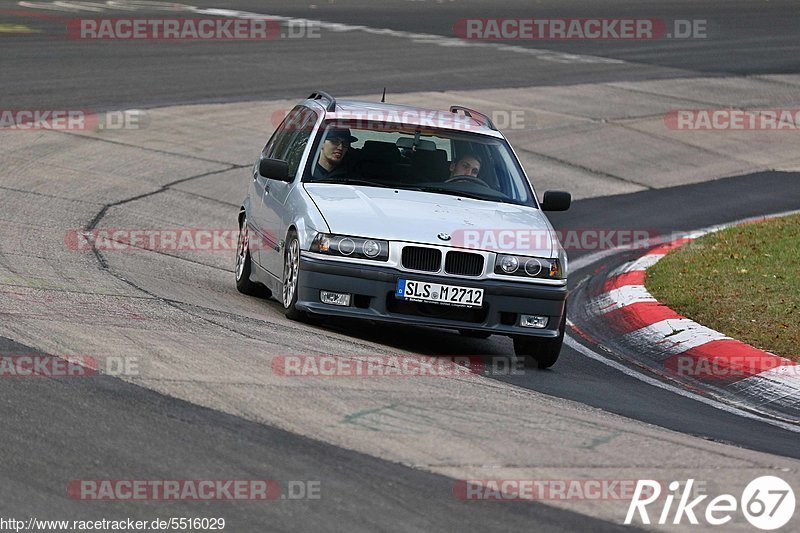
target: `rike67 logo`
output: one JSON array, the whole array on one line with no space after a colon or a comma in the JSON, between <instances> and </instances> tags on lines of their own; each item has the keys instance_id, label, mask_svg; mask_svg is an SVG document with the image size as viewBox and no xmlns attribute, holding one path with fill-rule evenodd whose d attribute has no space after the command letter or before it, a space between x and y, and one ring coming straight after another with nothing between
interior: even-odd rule
<instances>
[{"instance_id":1,"label":"rike67 logo","mask_svg":"<svg viewBox=\"0 0 800 533\"><path fill-rule=\"evenodd\" d=\"M782 527L790 521L794 513L796 501L793 490L787 482L777 476L763 476L753 480L746 486L738 500L733 494L722 494L713 498L705 504L705 510L701 513L701 505L709 495L703 494L690 500L693 494L694 479L688 479L681 491L681 482L673 481L667 486L670 492L663 496L661 483L654 480L638 480L634 494L628 509L624 524L631 524L638 511L640 523L648 525L652 522L647 507L663 498L663 508L654 518L657 524L662 525L670 523L676 525L684 523L684 519L693 525L699 525L698 514L708 525L719 526L729 523L739 511L751 525L761 530L774 530ZM673 512L673 502L678 501Z\"/></svg>"}]
</instances>

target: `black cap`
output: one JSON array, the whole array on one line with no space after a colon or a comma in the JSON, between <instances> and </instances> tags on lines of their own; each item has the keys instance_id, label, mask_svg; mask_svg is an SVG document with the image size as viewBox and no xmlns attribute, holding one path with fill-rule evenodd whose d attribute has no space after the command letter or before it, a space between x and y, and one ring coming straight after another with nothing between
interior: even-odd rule
<instances>
[{"instance_id":1,"label":"black cap","mask_svg":"<svg viewBox=\"0 0 800 533\"><path fill-rule=\"evenodd\" d=\"M356 137L352 136L350 130L346 128L332 128L327 132L326 140L338 138L341 139L345 139L352 143L358 140Z\"/></svg>"}]
</instances>

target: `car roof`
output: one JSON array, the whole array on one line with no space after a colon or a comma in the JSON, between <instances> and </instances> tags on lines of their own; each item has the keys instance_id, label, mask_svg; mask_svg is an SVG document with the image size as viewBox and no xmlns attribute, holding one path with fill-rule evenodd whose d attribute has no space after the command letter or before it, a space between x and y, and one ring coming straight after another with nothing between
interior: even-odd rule
<instances>
[{"instance_id":1,"label":"car roof","mask_svg":"<svg viewBox=\"0 0 800 533\"><path fill-rule=\"evenodd\" d=\"M481 121L477 120L462 113L455 113L448 111L436 110L407 105L343 99L335 99L335 111L328 110L318 99L307 99L302 104L324 110L324 120L355 120L425 126L436 129L476 133L497 138L503 138L502 134Z\"/></svg>"}]
</instances>

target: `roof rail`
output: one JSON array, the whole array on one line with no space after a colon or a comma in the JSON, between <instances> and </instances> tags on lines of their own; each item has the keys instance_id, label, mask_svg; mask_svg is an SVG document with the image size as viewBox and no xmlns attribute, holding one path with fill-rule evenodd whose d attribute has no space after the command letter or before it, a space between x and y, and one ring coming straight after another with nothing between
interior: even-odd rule
<instances>
[{"instance_id":1,"label":"roof rail","mask_svg":"<svg viewBox=\"0 0 800 533\"><path fill-rule=\"evenodd\" d=\"M324 99L328 101L326 108L327 111L331 112L335 112L336 106L336 101L334 97L328 93L323 91L315 91L307 98L311 100Z\"/></svg>"},{"instance_id":2,"label":"roof rail","mask_svg":"<svg viewBox=\"0 0 800 533\"><path fill-rule=\"evenodd\" d=\"M475 110L462 106L455 105L450 107L450 112L456 114L460 111L464 113L465 116L476 119L476 120L492 130L498 131L498 128L494 124L490 118L486 115Z\"/></svg>"}]
</instances>

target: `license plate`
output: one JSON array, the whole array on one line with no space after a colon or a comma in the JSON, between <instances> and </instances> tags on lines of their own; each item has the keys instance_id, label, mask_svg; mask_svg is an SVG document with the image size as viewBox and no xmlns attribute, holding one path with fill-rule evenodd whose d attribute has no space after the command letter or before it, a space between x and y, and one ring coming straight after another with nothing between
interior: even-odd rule
<instances>
[{"instance_id":1,"label":"license plate","mask_svg":"<svg viewBox=\"0 0 800 533\"><path fill-rule=\"evenodd\" d=\"M401 279L397 283L396 297L410 301L427 302L456 306L478 307L482 305L484 289L472 288L417 281Z\"/></svg>"}]
</instances>

